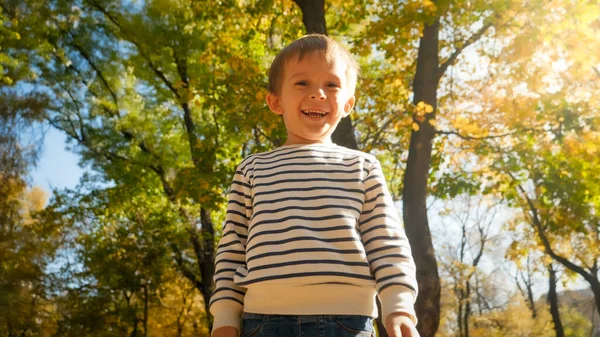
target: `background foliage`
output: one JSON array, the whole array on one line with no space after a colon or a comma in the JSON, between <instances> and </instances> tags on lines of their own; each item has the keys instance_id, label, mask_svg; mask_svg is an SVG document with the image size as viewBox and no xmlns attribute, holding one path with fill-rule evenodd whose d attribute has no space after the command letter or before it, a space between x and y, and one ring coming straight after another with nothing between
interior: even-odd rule
<instances>
[{"instance_id":1,"label":"background foliage","mask_svg":"<svg viewBox=\"0 0 600 337\"><path fill-rule=\"evenodd\" d=\"M219 238L228 185L237 164L246 155L280 146L286 139L282 123L265 108L266 71L277 50L306 33L299 1L209 1L1 0L0 13L0 336L207 336L211 323L205 306L212 290L214 247ZM441 320L436 336L590 336L598 330L600 235L600 111L600 4L596 1L333 1L324 4L327 33L350 48L363 65L352 120L359 149L379 156L395 199L408 198L403 192L411 135L430 130L432 147L427 186L427 209L442 287ZM29 184L28 174L35 165L44 130L52 127L67 135L69 149L81 156L81 164L91 168L74 190L53 190L50 195ZM433 26L438 27L435 100L428 102L415 99L417 68L425 32ZM576 282L590 288L589 292L561 294L557 305L550 295L557 286L568 287Z\"/></svg>"}]
</instances>

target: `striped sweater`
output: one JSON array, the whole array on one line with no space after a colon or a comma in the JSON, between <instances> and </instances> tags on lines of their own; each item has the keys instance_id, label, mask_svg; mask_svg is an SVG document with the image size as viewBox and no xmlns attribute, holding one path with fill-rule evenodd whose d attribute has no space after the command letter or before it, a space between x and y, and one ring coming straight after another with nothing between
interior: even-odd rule
<instances>
[{"instance_id":1,"label":"striped sweater","mask_svg":"<svg viewBox=\"0 0 600 337\"><path fill-rule=\"evenodd\" d=\"M381 299L383 316L396 312L408 313L415 319L413 307L417 290L414 265L409 244L385 182L379 162L371 155L332 144L285 145L272 151L248 156L238 167L232 183L223 234L218 247L215 260L215 290L210 301L210 310L215 319L213 327L232 326L239 329L242 312L270 314L311 315L324 314L377 316L376 295Z\"/></svg>"}]
</instances>

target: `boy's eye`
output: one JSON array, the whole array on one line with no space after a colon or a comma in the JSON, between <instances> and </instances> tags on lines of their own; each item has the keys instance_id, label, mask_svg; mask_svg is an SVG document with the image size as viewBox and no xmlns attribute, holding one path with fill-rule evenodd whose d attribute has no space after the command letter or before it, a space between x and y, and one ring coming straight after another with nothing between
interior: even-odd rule
<instances>
[{"instance_id":1,"label":"boy's eye","mask_svg":"<svg viewBox=\"0 0 600 337\"><path fill-rule=\"evenodd\" d=\"M295 83L295 85L304 86L306 86L308 84L307 81L299 81Z\"/></svg>"},{"instance_id":2,"label":"boy's eye","mask_svg":"<svg viewBox=\"0 0 600 337\"><path fill-rule=\"evenodd\" d=\"M337 88L340 86L336 83L328 83L327 86L331 88Z\"/></svg>"}]
</instances>

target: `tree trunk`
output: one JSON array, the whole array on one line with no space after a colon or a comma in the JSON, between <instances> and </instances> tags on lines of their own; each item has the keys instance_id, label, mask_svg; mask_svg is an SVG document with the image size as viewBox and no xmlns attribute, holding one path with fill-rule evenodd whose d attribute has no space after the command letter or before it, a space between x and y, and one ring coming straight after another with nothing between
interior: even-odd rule
<instances>
[{"instance_id":1,"label":"tree trunk","mask_svg":"<svg viewBox=\"0 0 600 337\"><path fill-rule=\"evenodd\" d=\"M144 337L148 337L148 327L149 307L149 293L148 288L149 284L148 281L146 281L143 288L144 290Z\"/></svg>"},{"instance_id":2,"label":"tree trunk","mask_svg":"<svg viewBox=\"0 0 600 337\"><path fill-rule=\"evenodd\" d=\"M209 300L212 294L214 287L214 282L213 278L215 270L214 264L215 260L214 233L214 229L215 227L210 216L210 212L202 207L200 211L201 216L202 230L202 238L197 238L196 240L200 241L203 246L200 252L201 256L196 258L198 259L201 276L201 281L203 285L202 289L200 289L204 298L205 309L207 314L207 319L209 316ZM212 331L212 320L208 318L208 323L209 331Z\"/></svg>"},{"instance_id":3,"label":"tree trunk","mask_svg":"<svg viewBox=\"0 0 600 337\"><path fill-rule=\"evenodd\" d=\"M549 274L549 290L547 298L550 305L550 312L552 316L556 337L563 337L565 336L563 327L560 316L558 298L556 288L556 273L553 267L552 262L547 266Z\"/></svg>"},{"instance_id":4,"label":"tree trunk","mask_svg":"<svg viewBox=\"0 0 600 337\"><path fill-rule=\"evenodd\" d=\"M326 23L325 19L324 0L294 0L295 3L300 7L303 14L303 22L305 26L306 30L308 34L314 33L327 35Z\"/></svg>"},{"instance_id":5,"label":"tree trunk","mask_svg":"<svg viewBox=\"0 0 600 337\"><path fill-rule=\"evenodd\" d=\"M464 332L462 316L463 318L463 311L462 296L461 291L457 288L459 288L456 284L455 286L455 292L457 295L458 300L457 311L457 321L459 334L458 335L459 337L463 337L463 330Z\"/></svg>"},{"instance_id":6,"label":"tree trunk","mask_svg":"<svg viewBox=\"0 0 600 337\"><path fill-rule=\"evenodd\" d=\"M463 330L464 328L463 335L465 337L469 337L469 322L471 311L470 295L471 291L470 286L470 282L468 279L466 283L465 300L465 307L463 315Z\"/></svg>"},{"instance_id":7,"label":"tree trunk","mask_svg":"<svg viewBox=\"0 0 600 337\"><path fill-rule=\"evenodd\" d=\"M439 79L438 46L439 18L430 25L425 26L419 45L417 68L413 84L414 98L414 105L423 102L433 107L434 112L426 115L422 122L415 118L414 121L419 127L418 131L413 128L411 134L409 152L404 179L403 200L403 216L406 232L412 248L417 270L417 279L419 287L419 294L415 307L417 316L419 320L417 327L421 337L433 337L438 329L440 317L440 283L437 264L427 217L427 186L431 159L432 143L435 133L434 126L428 122L435 117L435 110L437 103L437 88Z\"/></svg>"}]
</instances>

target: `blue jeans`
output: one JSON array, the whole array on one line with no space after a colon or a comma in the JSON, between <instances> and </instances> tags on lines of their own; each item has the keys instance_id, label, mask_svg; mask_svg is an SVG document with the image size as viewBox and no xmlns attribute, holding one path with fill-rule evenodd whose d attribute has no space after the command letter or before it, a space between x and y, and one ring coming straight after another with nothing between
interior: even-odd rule
<instances>
[{"instance_id":1,"label":"blue jeans","mask_svg":"<svg viewBox=\"0 0 600 337\"><path fill-rule=\"evenodd\" d=\"M372 318L364 316L336 315L268 315L248 313L243 313L242 320L241 337L375 337L375 332Z\"/></svg>"}]
</instances>

